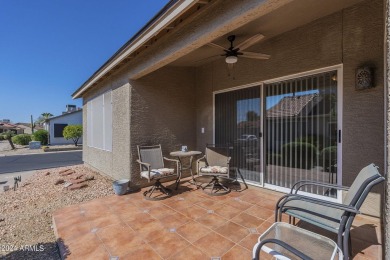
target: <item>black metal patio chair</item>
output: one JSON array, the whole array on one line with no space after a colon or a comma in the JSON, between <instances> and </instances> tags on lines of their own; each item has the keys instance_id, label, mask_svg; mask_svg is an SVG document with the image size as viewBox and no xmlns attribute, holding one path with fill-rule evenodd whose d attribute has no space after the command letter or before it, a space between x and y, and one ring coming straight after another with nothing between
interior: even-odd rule
<instances>
[{"instance_id":1,"label":"black metal patio chair","mask_svg":"<svg viewBox=\"0 0 390 260\"><path fill-rule=\"evenodd\" d=\"M386 179L379 173L377 168L374 164L370 164L361 170L350 187L346 187L325 183L303 180L294 184L290 193L282 197L277 203L275 211L275 221L281 221L283 213L295 219L296 218L337 234L337 243L339 247L343 249L344 258L348 259L351 252L351 243L350 230L355 216L360 213L359 210L372 187ZM305 186L316 186L347 191L346 196L343 203L338 203L302 195L297 193Z\"/></svg>"}]
</instances>

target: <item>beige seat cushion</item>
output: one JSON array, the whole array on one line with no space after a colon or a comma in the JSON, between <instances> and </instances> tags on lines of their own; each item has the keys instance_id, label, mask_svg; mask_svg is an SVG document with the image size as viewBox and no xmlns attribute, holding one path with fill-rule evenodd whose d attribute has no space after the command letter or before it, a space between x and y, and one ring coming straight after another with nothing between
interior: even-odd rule
<instances>
[{"instance_id":1,"label":"beige seat cushion","mask_svg":"<svg viewBox=\"0 0 390 260\"><path fill-rule=\"evenodd\" d=\"M227 167L215 166L208 166L206 167L201 167L200 170L201 173L208 173L213 174L211 173L223 174L227 174L228 170L228 168Z\"/></svg>"},{"instance_id":2,"label":"beige seat cushion","mask_svg":"<svg viewBox=\"0 0 390 260\"><path fill-rule=\"evenodd\" d=\"M155 178L161 178L167 176L173 175L174 173L174 169L168 168L162 168L158 169L151 169L150 174L150 180L151 180ZM141 174L142 177L149 179L149 176L148 171L142 171Z\"/></svg>"}]
</instances>

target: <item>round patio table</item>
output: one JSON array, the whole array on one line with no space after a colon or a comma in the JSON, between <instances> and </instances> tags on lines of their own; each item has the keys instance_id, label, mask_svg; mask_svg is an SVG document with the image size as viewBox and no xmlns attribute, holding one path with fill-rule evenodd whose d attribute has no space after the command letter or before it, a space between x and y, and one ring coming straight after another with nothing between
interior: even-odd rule
<instances>
[{"instance_id":1,"label":"round patio table","mask_svg":"<svg viewBox=\"0 0 390 260\"><path fill-rule=\"evenodd\" d=\"M192 164L194 156L196 156L202 154L202 152L198 151L175 151L170 153L170 156L177 157L180 163L180 171L179 180L176 187L177 190L178 185L180 182L181 177L184 170L190 170L191 175L193 183L192 184L196 185L198 188L198 186L195 180L192 169ZM190 159L189 164L184 166L182 160L183 158L187 158L189 157Z\"/></svg>"}]
</instances>

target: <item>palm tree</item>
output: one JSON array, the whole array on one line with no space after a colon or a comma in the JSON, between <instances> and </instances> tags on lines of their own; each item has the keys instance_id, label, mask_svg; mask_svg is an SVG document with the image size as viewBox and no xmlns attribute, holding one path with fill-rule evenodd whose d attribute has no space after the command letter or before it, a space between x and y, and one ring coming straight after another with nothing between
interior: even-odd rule
<instances>
[{"instance_id":1,"label":"palm tree","mask_svg":"<svg viewBox=\"0 0 390 260\"><path fill-rule=\"evenodd\" d=\"M48 119L51 117L53 117L53 114L49 113L50 112L46 112L44 113L43 113L39 116L35 122L38 124L42 124L43 123Z\"/></svg>"},{"instance_id":2,"label":"palm tree","mask_svg":"<svg viewBox=\"0 0 390 260\"><path fill-rule=\"evenodd\" d=\"M45 120L51 118L49 117L54 117L52 116L54 115L48 112L44 112L46 113L42 113L41 115Z\"/></svg>"}]
</instances>

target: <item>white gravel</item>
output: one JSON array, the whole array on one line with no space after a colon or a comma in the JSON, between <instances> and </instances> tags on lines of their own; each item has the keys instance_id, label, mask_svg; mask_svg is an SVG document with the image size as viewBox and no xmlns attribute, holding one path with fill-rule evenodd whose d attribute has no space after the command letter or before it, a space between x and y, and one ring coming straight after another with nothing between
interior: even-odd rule
<instances>
[{"instance_id":1,"label":"white gravel","mask_svg":"<svg viewBox=\"0 0 390 260\"><path fill-rule=\"evenodd\" d=\"M56 239L52 227L52 212L67 205L72 205L113 194L112 183L110 179L99 174L86 167L80 165L78 166L66 167L37 171L30 179L25 182L23 187L19 187L16 191L11 190L4 193L0 194L0 259L60 259L56 244ZM61 178L67 180L71 176L61 177L58 172L64 169L74 169L77 175L81 173L90 176L94 176L94 180L88 181L88 187L78 190L71 191L64 188L63 185L54 185L55 181ZM21 249L26 246L36 246L32 247ZM50 172L49 176L44 174Z\"/></svg>"}]
</instances>

